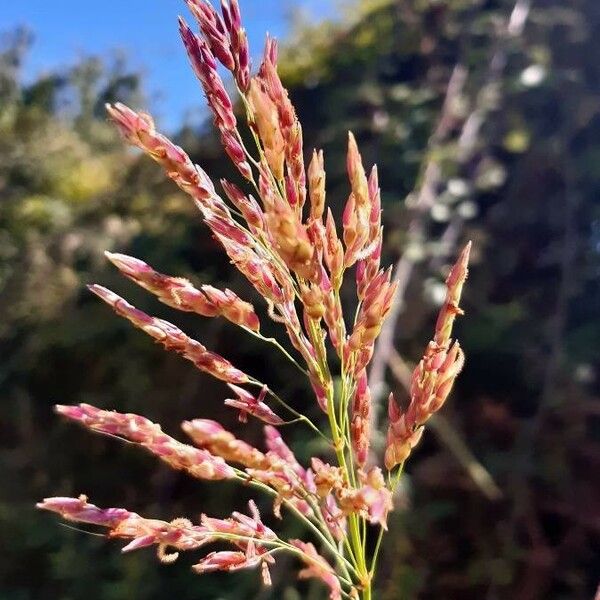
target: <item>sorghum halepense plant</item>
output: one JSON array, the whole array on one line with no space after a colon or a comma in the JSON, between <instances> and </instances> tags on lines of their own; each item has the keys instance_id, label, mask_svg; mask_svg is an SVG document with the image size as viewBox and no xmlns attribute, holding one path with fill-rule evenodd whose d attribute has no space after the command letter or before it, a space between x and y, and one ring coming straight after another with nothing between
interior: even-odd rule
<instances>
[{"instance_id":1,"label":"sorghum halepense plant","mask_svg":"<svg viewBox=\"0 0 600 600\"><path fill-rule=\"evenodd\" d=\"M221 15L205 0L187 0L200 30L196 33L181 19L180 32L193 69L201 84L226 151L251 192L223 179L219 193L205 172L179 147L156 130L152 118L120 104L108 106L110 116L128 142L142 150L163 167L169 177L193 200L210 231L233 263L265 300L268 316L283 327L294 350L288 351L277 340L263 337L255 308L232 292L161 274L142 261L126 255L107 253L107 258L126 276L169 306L209 317L224 317L248 333L275 344L308 380L324 417L317 423L297 411L267 386L214 353L170 323L148 315L104 287L93 285L89 289L125 318L170 350L178 352L201 370L227 383L235 396L224 403L238 410L242 422L251 417L264 421L266 451L248 445L213 420L195 419L182 424L193 445L177 441L144 417L99 409L89 405L55 407L58 413L93 430L135 443L175 468L205 480L236 480L272 497L275 516L282 518L284 510L306 526L307 540L283 539L263 522L255 504L250 501L249 514L234 513L227 518L203 516L198 524L180 517L170 522L146 518L122 508L97 508L83 495L77 498L51 497L37 505L70 520L106 528L109 537L127 539L124 552L155 545L161 562L173 562L181 551L197 550L216 542L230 542L232 550L209 552L193 568L198 573L259 567L266 585L270 584L270 569L279 553L292 553L303 565L300 578L318 578L327 586L330 598L370 599L380 545L402 467L421 436L426 420L443 405L463 364L463 352L450 336L467 270L469 247L465 248L447 279L447 296L440 313L433 338L413 374L409 401L404 409L389 397L389 423L382 469L370 447L371 400L367 372L374 345L393 300L395 288L390 269L380 268L382 241L380 194L376 167L367 175L354 137L349 134L347 160L350 192L340 227L326 206L326 180L323 151L314 151L307 169L304 162L302 128L277 72L277 44L268 38L258 73L251 75L248 44L237 0L221 0ZM327 441L330 453L301 466L281 436L282 428L291 423L306 425ZM253 143L252 149L243 142L233 104L217 69L219 63L233 74ZM340 288L347 278L354 278L359 307L349 319L340 300Z\"/></svg>"}]
</instances>

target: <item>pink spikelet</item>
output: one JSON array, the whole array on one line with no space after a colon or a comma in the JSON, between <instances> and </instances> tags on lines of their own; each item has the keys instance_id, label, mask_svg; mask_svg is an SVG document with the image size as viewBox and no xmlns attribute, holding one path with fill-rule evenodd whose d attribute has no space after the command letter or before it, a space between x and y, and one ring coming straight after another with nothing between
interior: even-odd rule
<instances>
[{"instance_id":1,"label":"pink spikelet","mask_svg":"<svg viewBox=\"0 0 600 600\"><path fill-rule=\"evenodd\" d=\"M369 197L369 186L356 141L352 133L349 132L347 160L347 170L351 185L351 192L344 211L343 218L345 251L344 262L347 267L351 266L360 258L369 238L370 229L369 224L371 209Z\"/></svg>"},{"instance_id":2,"label":"pink spikelet","mask_svg":"<svg viewBox=\"0 0 600 600\"><path fill-rule=\"evenodd\" d=\"M275 532L265 525L262 521L256 504L252 500L249 502L250 516L237 512L232 513L232 518L220 519L203 515L201 519L201 523L207 530L215 533L232 534L256 539L258 542L263 541L272 541L277 539Z\"/></svg>"},{"instance_id":3,"label":"pink spikelet","mask_svg":"<svg viewBox=\"0 0 600 600\"><path fill-rule=\"evenodd\" d=\"M324 157L322 149L318 152L314 150L308 171L308 175L310 194L310 219L314 221L321 221L324 213L326 196L326 175L324 167Z\"/></svg>"},{"instance_id":4,"label":"pink spikelet","mask_svg":"<svg viewBox=\"0 0 600 600\"><path fill-rule=\"evenodd\" d=\"M297 213L288 204L278 200L266 214L267 226L276 250L290 270L296 273L302 278L309 280L318 280L320 273L316 260L315 249L308 235L306 228L302 223Z\"/></svg>"},{"instance_id":5,"label":"pink spikelet","mask_svg":"<svg viewBox=\"0 0 600 600\"><path fill-rule=\"evenodd\" d=\"M165 549L171 548L182 551L194 550L212 541L210 533L202 526L194 526L186 519L176 519L170 522L144 518L137 514L121 508L114 508L102 509L92 504L88 503L86 495L82 495L77 498L61 497L48 498L37 504L37 508L56 513L66 520L76 522L101 526L109 529L109 537L131 540L122 550L123 553L129 552L156 544L159 558L164 562L171 562L177 558L177 554L166 554Z\"/></svg>"},{"instance_id":6,"label":"pink spikelet","mask_svg":"<svg viewBox=\"0 0 600 600\"><path fill-rule=\"evenodd\" d=\"M65 497L59 497L47 498L36 504L37 508L57 513L65 520L113 528L117 527L120 523L131 517L137 517L136 513L134 513L122 508L114 508L102 509L92 504L88 503L86 495L82 495L77 498Z\"/></svg>"},{"instance_id":7,"label":"pink spikelet","mask_svg":"<svg viewBox=\"0 0 600 600\"><path fill-rule=\"evenodd\" d=\"M235 68L235 62L233 56L227 28L224 20L211 5L203 0L188 0L187 4L191 12L195 17L206 40L212 52L223 65L232 72Z\"/></svg>"},{"instance_id":8,"label":"pink spikelet","mask_svg":"<svg viewBox=\"0 0 600 600\"><path fill-rule=\"evenodd\" d=\"M266 227L264 214L260 206L252 195L245 195L243 191L234 184L222 178L221 184L228 198L242 214L252 232L256 235L264 233Z\"/></svg>"},{"instance_id":9,"label":"pink spikelet","mask_svg":"<svg viewBox=\"0 0 600 600\"><path fill-rule=\"evenodd\" d=\"M368 181L368 191L370 204L369 225L369 232L365 250L363 252L364 257L357 262L356 278L357 286L357 294L360 301L364 300L366 291L380 269L382 247L383 241L383 229L381 225L381 193L379 188L378 173L376 166L374 166Z\"/></svg>"},{"instance_id":10,"label":"pink spikelet","mask_svg":"<svg viewBox=\"0 0 600 600\"><path fill-rule=\"evenodd\" d=\"M387 487L379 466L374 468L367 472L359 471L359 478L362 485L356 488L340 487L336 489L336 497L341 511L347 515L358 513L369 522L374 525L378 525L387 530L387 515L393 509L392 492Z\"/></svg>"},{"instance_id":11,"label":"pink spikelet","mask_svg":"<svg viewBox=\"0 0 600 600\"><path fill-rule=\"evenodd\" d=\"M237 0L220 0L222 17L217 12L206 0L188 0L187 4L198 23L203 34L213 53L225 68L231 71L239 88L243 92L247 92L250 78L250 57L247 36L242 24L240 9Z\"/></svg>"},{"instance_id":12,"label":"pink spikelet","mask_svg":"<svg viewBox=\"0 0 600 600\"><path fill-rule=\"evenodd\" d=\"M356 461L360 467L364 467L368 459L370 444L371 395L368 384L366 370L363 370L358 377L357 387L354 394L352 410L351 430L353 447Z\"/></svg>"},{"instance_id":13,"label":"pink spikelet","mask_svg":"<svg viewBox=\"0 0 600 600\"><path fill-rule=\"evenodd\" d=\"M261 469L268 468L270 462L268 457L261 451L242 440L238 439L221 425L215 421L207 419L195 419L191 421L185 421L182 425L183 430L192 440L196 446L207 450L212 454L220 457L229 462L238 463L246 467Z\"/></svg>"},{"instance_id":14,"label":"pink spikelet","mask_svg":"<svg viewBox=\"0 0 600 600\"><path fill-rule=\"evenodd\" d=\"M226 399L224 403L228 406L239 409L239 419L243 422L247 422L248 415L251 415L266 423L273 425L280 425L285 422L277 415L273 411L264 401L268 390L264 386L257 398L242 388L229 383L229 387L237 394L237 399Z\"/></svg>"},{"instance_id":15,"label":"pink spikelet","mask_svg":"<svg viewBox=\"0 0 600 600\"><path fill-rule=\"evenodd\" d=\"M244 552L238 551L217 551L209 554L193 566L194 571L199 574L217 571L223 571L227 572L236 571L242 569L257 567L260 562L260 557L255 555L249 555Z\"/></svg>"},{"instance_id":16,"label":"pink spikelet","mask_svg":"<svg viewBox=\"0 0 600 600\"><path fill-rule=\"evenodd\" d=\"M264 428L265 439L266 445L271 454L271 458L274 456L281 460L284 464L298 475L302 480L306 481L307 475L307 471L301 466L293 452L285 442L281 434L277 428L267 424Z\"/></svg>"},{"instance_id":17,"label":"pink spikelet","mask_svg":"<svg viewBox=\"0 0 600 600\"><path fill-rule=\"evenodd\" d=\"M305 556L303 559L306 565L304 569L299 572L300 579L313 578L321 580L329 589L329 596L330 600L341 600L341 586L333 568L316 550L313 544L294 539L289 541L292 545L302 550Z\"/></svg>"},{"instance_id":18,"label":"pink spikelet","mask_svg":"<svg viewBox=\"0 0 600 600\"><path fill-rule=\"evenodd\" d=\"M247 36L245 30L242 26L242 20L238 0L230 0L228 5L227 0L221 0L221 5L224 15L227 15L227 22L231 43L236 65L234 73L236 82L242 92L247 92L250 80L250 54Z\"/></svg>"}]
</instances>

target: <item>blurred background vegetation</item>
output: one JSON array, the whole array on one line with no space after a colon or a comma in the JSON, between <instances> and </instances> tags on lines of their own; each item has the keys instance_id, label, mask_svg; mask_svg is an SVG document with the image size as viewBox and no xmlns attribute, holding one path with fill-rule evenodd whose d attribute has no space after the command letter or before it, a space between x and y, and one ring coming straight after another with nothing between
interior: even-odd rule
<instances>
[{"instance_id":1,"label":"blurred background vegetation","mask_svg":"<svg viewBox=\"0 0 600 600\"><path fill-rule=\"evenodd\" d=\"M590 599L598 582L600 539L600 404L600 4L595 0L518 0L377 0L346 1L336 22L297 23L280 64L305 128L306 147L324 147L330 198L338 213L348 191L343 169L346 130L356 132L366 163L378 163L385 207L386 256L404 274L401 305L371 374L380 398L391 388L403 399L402 380L428 340L447 267L464 240L473 239L475 252L458 334L469 358L456 390L409 464L382 558L377 594L380 599ZM271 590L261 590L256 573L195 577L188 569L194 557L183 557L173 566L160 565L149 551L120 557L119 544L61 526L32 507L43 496L89 494L92 501L166 519L203 512L221 516L243 505L246 493L228 484L207 486L166 469L135 449L61 423L52 413L52 404L84 402L144 414L177 435L180 420L197 416L216 417L248 440L260 443L257 425L240 426L222 404L226 389L160 349L89 296L83 285L92 281L108 285L143 309L169 319L252 374L267 374L272 387L309 411L315 411L312 397L278 356L223 323L174 313L118 277L101 255L106 248L139 256L162 271L249 292L200 223L194 208L153 164L128 151L106 120L102 104L113 99L144 107L143 81L122 59L86 58L67 69L24 84L22 65L33 39L27 31L6 32L0 55L0 549L0 599L5 600L105 600L323 598L323 590L293 583L291 565L281 560ZM183 125L175 137L213 177L231 173L209 125L194 129ZM289 431L302 457L313 451L302 430Z\"/></svg>"}]
</instances>

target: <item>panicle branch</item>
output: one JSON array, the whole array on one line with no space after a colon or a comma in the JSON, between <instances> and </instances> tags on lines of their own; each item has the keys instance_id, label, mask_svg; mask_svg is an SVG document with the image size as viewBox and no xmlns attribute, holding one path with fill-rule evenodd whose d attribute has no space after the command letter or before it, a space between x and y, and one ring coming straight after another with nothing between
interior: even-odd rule
<instances>
[{"instance_id":1,"label":"panicle branch","mask_svg":"<svg viewBox=\"0 0 600 600\"><path fill-rule=\"evenodd\" d=\"M470 242L462 252L457 262L452 269L446 281L447 291L446 299L440 311L436 325L434 338L428 345L423 357L413 372L410 390L410 401L406 412L401 411L392 394L389 399L389 425L385 455L385 463L388 470L404 462L421 438L424 424L432 415L440 409L446 400L458 375L464 364L464 355L458 342L452 342L451 338L452 326L456 316L462 314L462 310L458 307L463 285L467 276L467 267L470 249Z\"/></svg>"},{"instance_id":2,"label":"panicle branch","mask_svg":"<svg viewBox=\"0 0 600 600\"><path fill-rule=\"evenodd\" d=\"M115 312L152 337L168 350L172 350L182 355L193 363L199 369L212 375L217 378L230 383L245 383L249 381L248 376L218 354L209 351L200 343L192 339L171 323L148 315L130 304L113 292L99 285L92 285L88 288L116 311Z\"/></svg>"},{"instance_id":3,"label":"panicle branch","mask_svg":"<svg viewBox=\"0 0 600 600\"><path fill-rule=\"evenodd\" d=\"M253 306L239 298L235 293L228 289L220 290L209 285L202 285L198 290L186 279L167 276L156 271L147 264L140 260L126 255L106 252L106 257L127 277L145 289L156 295L160 301L174 308L185 311L193 312L208 317L222 316L234 323L257 332L260 328L260 323Z\"/></svg>"},{"instance_id":4,"label":"panicle branch","mask_svg":"<svg viewBox=\"0 0 600 600\"><path fill-rule=\"evenodd\" d=\"M58 405L55 410L60 415L77 422L93 431L118 437L140 445L175 469L185 471L198 478L210 480L232 479L235 475L234 470L220 457L213 455L207 450L203 450L181 443L163 432L160 426L141 416L129 413L125 414L112 411L102 410L87 404L71 406Z\"/></svg>"},{"instance_id":5,"label":"panicle branch","mask_svg":"<svg viewBox=\"0 0 600 600\"><path fill-rule=\"evenodd\" d=\"M198 573L217 570L230 571L263 565L263 577L266 583L270 583L267 565L275 562L267 549L271 547L284 548L284 544L275 533L263 524L254 502L250 503L251 516L235 512L230 519L213 519L203 515L201 525L194 525L186 518L177 518L170 522L142 517L136 513L119 508L102 509L88 502L84 494L77 498L63 497L48 498L37 504L38 508L56 513L66 520L104 527L108 529L108 537L130 540L121 552L125 553L156 545L158 558L163 562L170 563L177 559L180 551L191 551L216 542L229 542L242 551L211 552L192 567ZM169 548L178 551L168 553Z\"/></svg>"}]
</instances>

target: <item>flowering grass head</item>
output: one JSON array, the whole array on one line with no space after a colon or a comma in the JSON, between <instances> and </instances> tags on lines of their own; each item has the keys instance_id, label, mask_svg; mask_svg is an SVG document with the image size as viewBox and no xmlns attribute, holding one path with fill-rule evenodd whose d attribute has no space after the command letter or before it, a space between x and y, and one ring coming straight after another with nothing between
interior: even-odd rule
<instances>
[{"instance_id":1,"label":"flowering grass head","mask_svg":"<svg viewBox=\"0 0 600 600\"><path fill-rule=\"evenodd\" d=\"M391 270L380 266L382 246L381 200L376 167L367 174L355 137L349 134L346 166L350 193L339 225L327 205L324 151L315 149L306 169L301 125L277 71L277 43L268 37L260 66L253 75L250 68L248 45L237 0L221 0L220 13L206 0L187 0L196 23L195 30L180 18L180 33L192 67L200 83L224 147L246 187L221 179L219 192L207 174L185 152L156 130L152 117L117 103L107 110L126 140L150 156L196 205L206 226L232 262L264 300L266 315L280 326L286 342L262 336L257 308L233 292L158 272L140 259L109 252L105 256L129 279L170 307L210 318L223 317L246 333L270 343L294 364L313 392L322 417L317 423L298 411L264 383L247 374L170 323L146 314L100 284L89 288L112 309L168 349L177 352L201 370L227 383L234 394L223 403L237 411L242 422L255 418L264 423L264 448L257 448L237 438L217 422L196 417L181 426L193 445L182 443L142 416L103 410L87 405L55 407L59 414L96 432L121 438L138 445L172 467L204 480L234 480L272 498L274 515L295 517L306 526L306 540L287 540L264 524L253 501L248 515L235 512L227 518L203 515L196 525L184 518L168 522L145 518L121 508L99 509L85 498L48 498L37 505L66 519L105 528L109 536L126 540L125 552L154 545L162 562L172 562L181 551L194 551L214 543L229 543L231 549L209 552L193 567L196 573L258 568L266 585L270 583L270 570L281 552L293 555L303 564L298 576L322 580L332 600L352 598L370 599L378 552L402 466L420 439L427 420L443 406L464 363L463 351L451 336L467 271L468 245L447 278L448 293L431 340L413 374L409 402L404 410L390 396L388 433L383 455L373 445L373 410L368 371L376 340L394 300L396 287ZM281 434L286 426L306 426L327 443L329 452L302 466ZM345 281L356 288L356 315L350 320L339 291ZM219 73L219 64L230 72L241 102L233 102ZM372 551L372 534L380 536Z\"/></svg>"}]
</instances>

